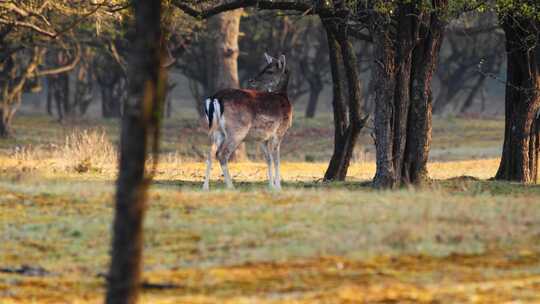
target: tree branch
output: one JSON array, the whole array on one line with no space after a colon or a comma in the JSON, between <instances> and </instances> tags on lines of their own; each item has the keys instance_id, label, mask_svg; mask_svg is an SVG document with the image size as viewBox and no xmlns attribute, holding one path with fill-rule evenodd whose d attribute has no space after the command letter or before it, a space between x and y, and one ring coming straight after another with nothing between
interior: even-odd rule
<instances>
[{"instance_id":1,"label":"tree branch","mask_svg":"<svg viewBox=\"0 0 540 304\"><path fill-rule=\"evenodd\" d=\"M52 38L56 38L57 34L53 32L43 29L36 25L31 23L19 21L4 19L5 18L0 18L0 24L12 25L17 26L28 28L33 30L39 33Z\"/></svg>"},{"instance_id":2,"label":"tree branch","mask_svg":"<svg viewBox=\"0 0 540 304\"><path fill-rule=\"evenodd\" d=\"M185 13L193 17L200 19L206 19L220 13L240 8L255 7L260 10L291 10L303 12L310 11L312 12L312 6L306 3L298 2L279 1L263 0L238 0L213 7L207 10L202 10L200 11L188 5L181 0L171 0L172 4L180 9Z\"/></svg>"},{"instance_id":3,"label":"tree branch","mask_svg":"<svg viewBox=\"0 0 540 304\"><path fill-rule=\"evenodd\" d=\"M76 44L76 55L72 62L64 66L56 68L40 71L36 71L38 72L34 73L34 77L38 77L59 74L67 72L75 68L79 62L81 57L81 52L79 44Z\"/></svg>"}]
</instances>

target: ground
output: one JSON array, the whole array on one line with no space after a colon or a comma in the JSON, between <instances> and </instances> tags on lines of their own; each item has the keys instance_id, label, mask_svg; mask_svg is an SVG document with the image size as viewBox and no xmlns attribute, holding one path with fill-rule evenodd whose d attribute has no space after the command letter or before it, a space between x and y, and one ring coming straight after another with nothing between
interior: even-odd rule
<instances>
[{"instance_id":1,"label":"ground","mask_svg":"<svg viewBox=\"0 0 540 304\"><path fill-rule=\"evenodd\" d=\"M208 141L198 121L184 117L167 121L162 138L162 152L149 198L145 224L145 243L142 303L469 303L540 302L540 186L490 181L496 170L503 133L502 119L435 118L432 157L429 169L433 182L420 188L406 188L390 191L375 191L368 185L374 171L372 140L367 128L357 149L347 182L328 184L320 182L332 149L332 131L328 116L311 121L297 119L283 147L284 191L267 191L260 151L249 144L251 162L233 164L230 168L239 190L226 192L217 167L213 171L212 192L200 191L204 170L203 158ZM16 137L0 143L0 303L102 303L107 268L112 216L118 127L115 121L88 121L61 126L46 116L21 115L15 123Z\"/></svg>"}]
</instances>

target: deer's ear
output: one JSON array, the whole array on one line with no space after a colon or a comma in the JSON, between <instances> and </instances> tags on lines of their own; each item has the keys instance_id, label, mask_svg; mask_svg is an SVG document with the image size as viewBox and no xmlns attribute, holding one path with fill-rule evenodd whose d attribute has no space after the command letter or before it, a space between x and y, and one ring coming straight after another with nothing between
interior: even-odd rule
<instances>
[{"instance_id":1,"label":"deer's ear","mask_svg":"<svg viewBox=\"0 0 540 304\"><path fill-rule=\"evenodd\" d=\"M286 65L286 58L284 54L282 54L279 59L280 67L284 72Z\"/></svg>"},{"instance_id":2,"label":"deer's ear","mask_svg":"<svg viewBox=\"0 0 540 304\"><path fill-rule=\"evenodd\" d=\"M264 55L265 59L267 63L268 64L272 63L273 59L272 57L265 52Z\"/></svg>"}]
</instances>

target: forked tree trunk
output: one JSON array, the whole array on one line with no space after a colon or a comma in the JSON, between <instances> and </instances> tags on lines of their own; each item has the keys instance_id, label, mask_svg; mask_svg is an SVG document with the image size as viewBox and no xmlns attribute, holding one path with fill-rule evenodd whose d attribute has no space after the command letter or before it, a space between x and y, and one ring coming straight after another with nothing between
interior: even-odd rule
<instances>
[{"instance_id":1,"label":"forked tree trunk","mask_svg":"<svg viewBox=\"0 0 540 304\"><path fill-rule=\"evenodd\" d=\"M507 80L505 102L505 133L502 156L496 179L517 181L525 183L537 182L538 176L538 158L540 147L540 137L539 133L540 125L540 45L540 22L526 19L511 14L504 17L502 21L506 37L507 67Z\"/></svg>"},{"instance_id":2,"label":"forked tree trunk","mask_svg":"<svg viewBox=\"0 0 540 304\"><path fill-rule=\"evenodd\" d=\"M348 122L339 121L347 116L343 114L345 108L340 105L334 104L334 114L336 130L340 130L336 134L334 145L334 152L324 178L325 182L333 180L341 181L345 180L357 140L360 132L367 118L360 120L361 88L361 82L358 72L358 62L347 33L347 25L343 23L337 24L327 20L323 20L324 28L331 34L328 35L329 41L333 80L341 81L339 74L335 69L339 69L339 65L333 67L341 61L344 67L348 91ZM340 55L333 54L338 50L340 51ZM339 99L334 98L334 103L339 102ZM337 87L334 83L334 94ZM346 125L345 129L341 128Z\"/></svg>"},{"instance_id":3,"label":"forked tree trunk","mask_svg":"<svg viewBox=\"0 0 540 304\"><path fill-rule=\"evenodd\" d=\"M375 187L390 188L400 184L414 183L419 184L427 179L427 163L431 140L432 110L432 93L431 88L432 78L436 65L445 26L438 14L445 11L448 4L447 0L433 0L433 12L422 11L413 3L401 4L393 17L400 31L395 36L391 35L394 24L386 23L384 17L374 21L375 26L372 30L378 56L375 74L375 136L377 167L373 183Z\"/></svg>"},{"instance_id":4,"label":"forked tree trunk","mask_svg":"<svg viewBox=\"0 0 540 304\"><path fill-rule=\"evenodd\" d=\"M145 162L149 145L156 148L158 142L160 111L160 103L163 97L165 85L164 73L160 73L161 35L160 23L161 1L132 0L135 16L135 34L132 48L133 52L129 58L129 78L128 99L126 105L126 110L123 117L120 147L120 159L113 230L112 253L112 260L110 266L106 299L106 303L137 303L142 265L143 233L143 225L144 213L146 208L147 190L150 180L145 174ZM149 141L152 134L153 143Z\"/></svg>"},{"instance_id":5,"label":"forked tree trunk","mask_svg":"<svg viewBox=\"0 0 540 304\"><path fill-rule=\"evenodd\" d=\"M239 88L238 68L237 65L239 53L238 41L240 32L240 19L244 9L238 9L231 11L225 12L211 18L209 22L210 29L213 33L214 49L213 64L208 65L208 78L211 82L209 88L211 94L221 89L230 88ZM247 160L247 154L245 144L242 142L233 155L231 156L231 160L236 161Z\"/></svg>"}]
</instances>

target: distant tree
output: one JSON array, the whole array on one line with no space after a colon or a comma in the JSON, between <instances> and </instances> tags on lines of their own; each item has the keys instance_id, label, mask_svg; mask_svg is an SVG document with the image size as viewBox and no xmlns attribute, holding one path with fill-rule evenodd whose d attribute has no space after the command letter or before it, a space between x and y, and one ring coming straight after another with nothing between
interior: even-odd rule
<instances>
[{"instance_id":1,"label":"distant tree","mask_svg":"<svg viewBox=\"0 0 540 304\"><path fill-rule=\"evenodd\" d=\"M369 22L375 45L376 62L375 79L375 139L377 162L377 168L373 183L377 187L393 187L402 183L420 183L427 179L427 163L431 140L432 77L436 66L444 30L447 23L449 0L435 0L428 3L420 1L411 1L407 2L393 1L386 6L382 2Z\"/></svg>"},{"instance_id":2,"label":"distant tree","mask_svg":"<svg viewBox=\"0 0 540 304\"><path fill-rule=\"evenodd\" d=\"M53 102L56 106L56 111L59 121L63 121L65 117L74 118L83 116L94 99L93 93L94 75L92 71L92 50L88 47L82 47L79 45L72 49L68 48L56 49L50 49L45 59L46 65L53 66L64 65L71 60L72 56L79 56L80 60L73 70L66 71L53 75L47 76L47 105L48 113L53 115ZM77 52L76 55L71 53Z\"/></svg>"},{"instance_id":3,"label":"distant tree","mask_svg":"<svg viewBox=\"0 0 540 304\"><path fill-rule=\"evenodd\" d=\"M143 222L149 184L151 180L151 174L145 172L145 164L149 148L154 152L154 166L156 165L162 107L166 84L165 71L162 67L164 43L161 26L161 1L133 0L132 4L134 11L134 35L130 37L131 45L131 54L128 58L128 91L122 123L119 172L117 187L113 229L112 254L109 273L106 299L106 303L133 303L137 301L142 263L143 235Z\"/></svg>"},{"instance_id":4,"label":"distant tree","mask_svg":"<svg viewBox=\"0 0 540 304\"><path fill-rule=\"evenodd\" d=\"M503 68L505 56L504 47L504 33L497 24L496 14L490 11L486 12L473 12L462 18L457 22L451 24L445 34L439 65L435 76L439 80L440 88L439 92L434 99L433 108L433 113L441 113L445 111L456 111L463 114L471 108L477 96L481 94L490 75L498 75Z\"/></svg>"},{"instance_id":5,"label":"distant tree","mask_svg":"<svg viewBox=\"0 0 540 304\"><path fill-rule=\"evenodd\" d=\"M500 165L495 178L502 180L509 180L530 183L537 181L538 177L538 159L540 151L540 3L534 0L514 1L501 1L497 2L500 21L506 37L507 71L505 105L505 131L503 149Z\"/></svg>"},{"instance_id":6,"label":"distant tree","mask_svg":"<svg viewBox=\"0 0 540 304\"><path fill-rule=\"evenodd\" d=\"M1 98L0 115L0 137L7 137L11 135L11 122L22 100L22 93L29 90L34 91L40 88L40 77L47 77L53 79L74 69L79 63L85 51L78 39L81 32L86 30L85 25L92 19L101 11L113 11L124 5L119 1L109 1L98 4L91 2L71 1L65 0L53 2L45 0L10 0L0 2L0 67L0 94ZM80 84L88 82L88 73L82 71L82 67L76 77L80 82L76 87L77 94L85 100L76 107L82 110L89 99L84 98L88 92L88 87ZM47 110L52 113L53 92L49 91ZM62 89L61 95L66 96L67 90ZM65 87L65 80L58 87Z\"/></svg>"}]
</instances>

